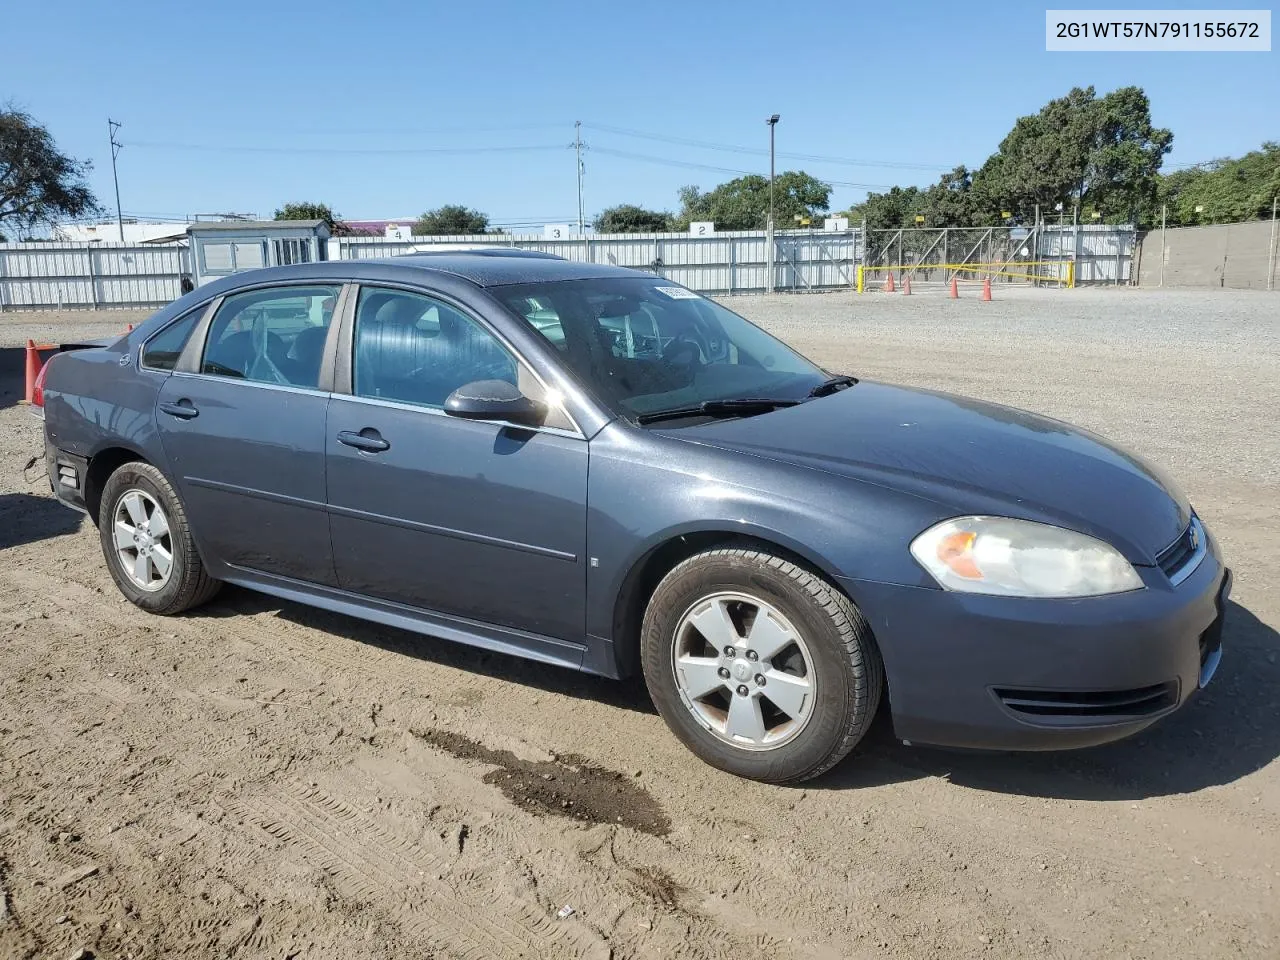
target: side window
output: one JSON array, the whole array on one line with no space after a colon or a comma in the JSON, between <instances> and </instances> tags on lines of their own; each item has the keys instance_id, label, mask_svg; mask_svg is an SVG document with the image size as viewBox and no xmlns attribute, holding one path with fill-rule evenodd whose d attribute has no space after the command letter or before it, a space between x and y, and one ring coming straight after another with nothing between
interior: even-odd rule
<instances>
[{"instance_id":1,"label":"side window","mask_svg":"<svg viewBox=\"0 0 1280 960\"><path fill-rule=\"evenodd\" d=\"M207 307L207 304L190 312L155 335L143 346L141 354L141 365L152 370L169 371L173 370L193 330Z\"/></svg>"},{"instance_id":2,"label":"side window","mask_svg":"<svg viewBox=\"0 0 1280 960\"><path fill-rule=\"evenodd\" d=\"M447 396L460 386L479 380L504 380L525 389L516 360L501 343L476 322L443 302L419 294L364 286L357 303L353 352L353 388L355 395L381 398L441 408Z\"/></svg>"},{"instance_id":3,"label":"side window","mask_svg":"<svg viewBox=\"0 0 1280 960\"><path fill-rule=\"evenodd\" d=\"M340 286L285 287L252 291L228 297L219 308L210 326L201 365L201 373L260 382L317 388L326 338Z\"/></svg>"}]
</instances>

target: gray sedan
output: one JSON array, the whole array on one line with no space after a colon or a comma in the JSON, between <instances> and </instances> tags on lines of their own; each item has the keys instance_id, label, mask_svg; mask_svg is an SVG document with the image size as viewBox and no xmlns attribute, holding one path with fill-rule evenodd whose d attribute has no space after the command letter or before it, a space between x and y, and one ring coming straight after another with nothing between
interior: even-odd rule
<instances>
[{"instance_id":1,"label":"gray sedan","mask_svg":"<svg viewBox=\"0 0 1280 960\"><path fill-rule=\"evenodd\" d=\"M865 735L883 700L898 738L967 748L1040 749L1098 744L1139 731L1183 704L1214 675L1230 578L1211 535L1173 483L1131 453L1060 422L973 400L832 375L719 304L655 275L511 252L302 264L235 275L185 295L122 338L56 354L41 374L36 401L45 413L48 472L56 495L97 524L108 568L125 597L152 614L177 614L209 599L224 582L417 632L620 679L641 675L670 730L708 763L742 776L775 782L803 781L833 767Z\"/></svg>"}]
</instances>

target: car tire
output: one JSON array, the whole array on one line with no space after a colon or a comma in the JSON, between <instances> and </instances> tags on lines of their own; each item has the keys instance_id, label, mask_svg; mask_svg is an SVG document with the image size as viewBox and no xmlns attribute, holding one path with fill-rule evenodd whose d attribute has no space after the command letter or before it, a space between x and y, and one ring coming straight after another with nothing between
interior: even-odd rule
<instances>
[{"instance_id":1,"label":"car tire","mask_svg":"<svg viewBox=\"0 0 1280 960\"><path fill-rule=\"evenodd\" d=\"M647 687L660 715L678 738L706 763L738 776L773 783L797 783L823 774L847 755L866 733L876 715L884 683L883 663L867 623L847 596L812 571L781 557L753 549L714 549L690 557L671 570L657 586L645 612L641 635L641 663ZM764 658L759 655L793 636L795 643ZM724 686L699 697L700 688L712 685L719 676ZM709 635L734 637L721 647ZM729 641L734 644L734 658L727 656Z\"/></svg>"},{"instance_id":2,"label":"car tire","mask_svg":"<svg viewBox=\"0 0 1280 960\"><path fill-rule=\"evenodd\" d=\"M194 542L182 503L164 474L151 464L137 461L123 464L107 480L100 500L98 526L102 547L109 571L123 595L140 608L158 615L178 614L206 602L216 594L222 584L207 574ZM130 528L142 533L143 539L129 546L128 532ZM137 563L139 552L149 552L148 562L139 567ZM160 576L161 558L168 556L167 573ZM135 522L139 515L139 506L146 522ZM148 532L153 524L156 535L153 539Z\"/></svg>"}]
</instances>

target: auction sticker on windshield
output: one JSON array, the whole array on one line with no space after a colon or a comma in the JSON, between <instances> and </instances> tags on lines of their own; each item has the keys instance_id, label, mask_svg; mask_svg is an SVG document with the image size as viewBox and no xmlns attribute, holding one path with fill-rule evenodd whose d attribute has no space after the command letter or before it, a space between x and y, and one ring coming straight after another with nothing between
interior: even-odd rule
<instances>
[{"instance_id":1,"label":"auction sticker on windshield","mask_svg":"<svg viewBox=\"0 0 1280 960\"><path fill-rule=\"evenodd\" d=\"M700 295L690 290L679 287L662 286L653 288L658 291L673 299L703 299Z\"/></svg>"}]
</instances>

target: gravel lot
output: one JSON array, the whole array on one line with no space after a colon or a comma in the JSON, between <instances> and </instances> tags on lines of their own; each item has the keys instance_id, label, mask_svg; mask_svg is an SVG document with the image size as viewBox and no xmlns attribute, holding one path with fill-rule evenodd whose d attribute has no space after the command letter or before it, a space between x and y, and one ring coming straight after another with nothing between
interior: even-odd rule
<instances>
[{"instance_id":1,"label":"gravel lot","mask_svg":"<svg viewBox=\"0 0 1280 960\"><path fill-rule=\"evenodd\" d=\"M41 449L39 424L17 405L25 338L69 340L118 332L136 313L0 314L0 957L66 957L83 946L99 957L883 957L1275 957L1280 954L1280 598L1272 573L1280 557L1280 295L1122 290L1000 291L995 303L875 294L737 298L730 305L836 371L976 395L1069 420L1123 442L1172 471L1220 538L1237 578L1218 678L1193 705L1134 740L1085 752L1035 755L959 754L900 746L882 723L847 762L803 790L739 782L700 764L669 735L640 690L476 652L230 589L202 611L176 619L152 619L121 600L104 569L94 529L50 500L43 477L24 479L22 464Z\"/></svg>"}]
</instances>

